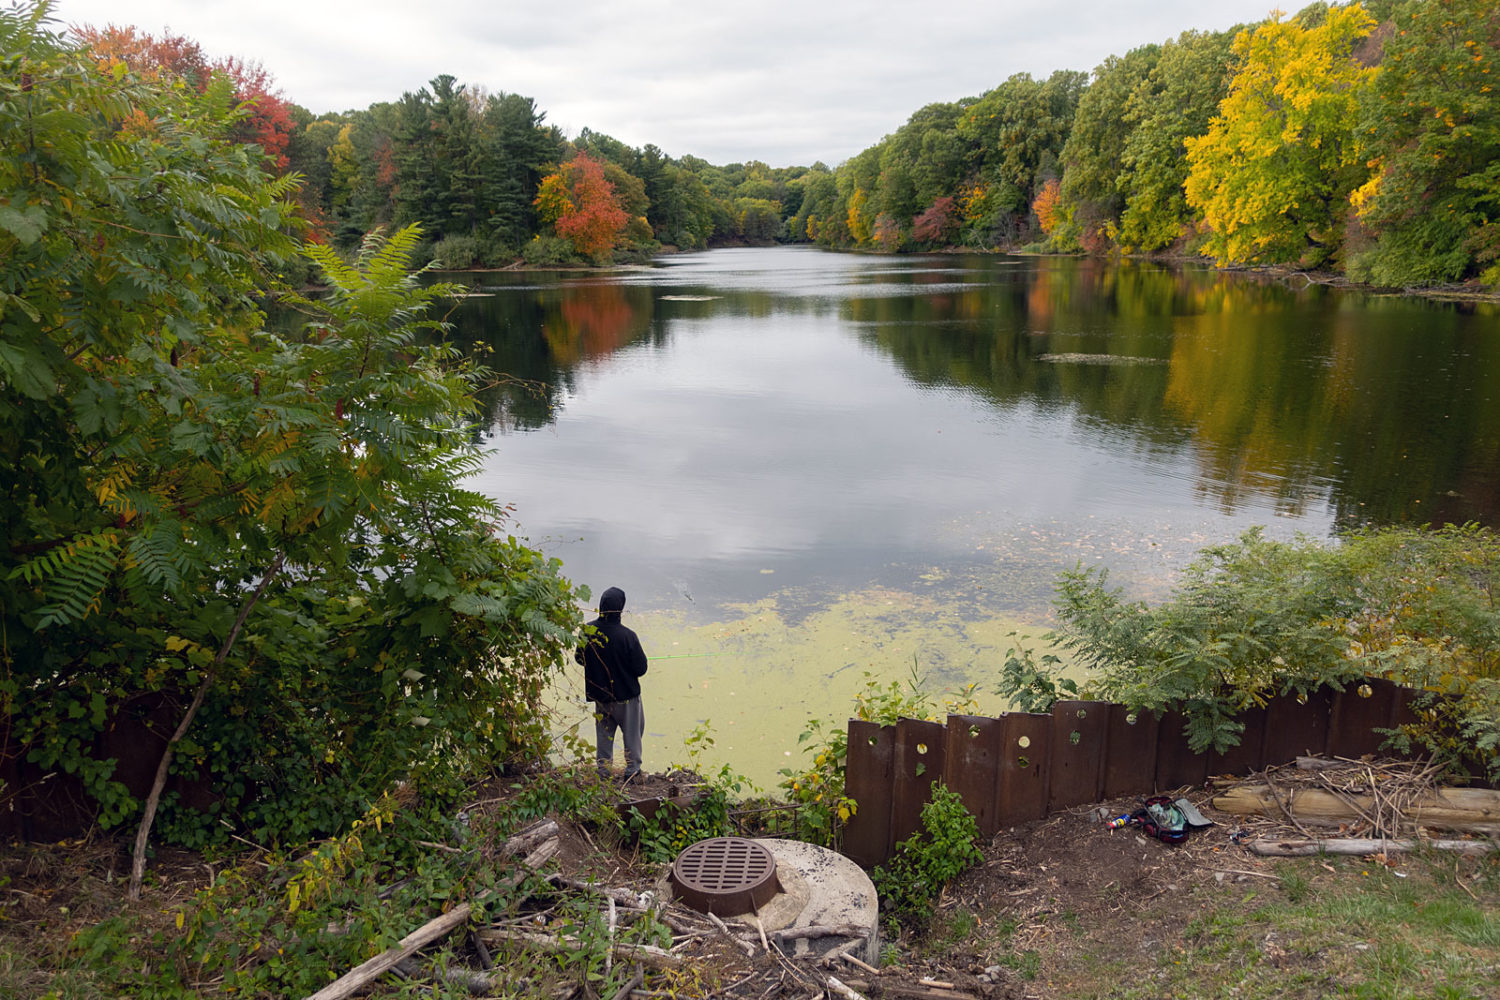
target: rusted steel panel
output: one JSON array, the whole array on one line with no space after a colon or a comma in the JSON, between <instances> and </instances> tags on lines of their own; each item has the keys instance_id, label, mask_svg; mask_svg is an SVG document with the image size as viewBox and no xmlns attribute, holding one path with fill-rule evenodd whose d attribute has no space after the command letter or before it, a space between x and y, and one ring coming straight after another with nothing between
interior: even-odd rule
<instances>
[{"instance_id":1,"label":"rusted steel panel","mask_svg":"<svg viewBox=\"0 0 1500 1000\"><path fill-rule=\"evenodd\" d=\"M1007 713L1000 717L1003 724L1003 731L996 790L998 827L1002 828L1044 817L1047 813L1048 768L1048 749L1053 723L1051 714Z\"/></svg>"},{"instance_id":2,"label":"rusted steel panel","mask_svg":"<svg viewBox=\"0 0 1500 1000\"><path fill-rule=\"evenodd\" d=\"M910 719L900 719L897 724L894 758L894 785L891 824L892 841L895 845L921 829L920 811L931 800L931 784L943 778L947 738L946 727L941 723Z\"/></svg>"},{"instance_id":3,"label":"rusted steel panel","mask_svg":"<svg viewBox=\"0 0 1500 1000\"><path fill-rule=\"evenodd\" d=\"M996 794L999 760L1002 749L1004 726L1001 719L959 715L949 715L947 723L947 741L944 775L945 785L961 797L966 808L974 815L980 834L987 837L999 830Z\"/></svg>"},{"instance_id":4,"label":"rusted steel panel","mask_svg":"<svg viewBox=\"0 0 1500 1000\"><path fill-rule=\"evenodd\" d=\"M1365 682L1349 684L1344 690L1334 696L1326 751L1329 755L1353 758L1378 753L1386 737L1375 730L1390 728L1392 716L1396 703L1396 685L1384 679L1373 679Z\"/></svg>"},{"instance_id":5,"label":"rusted steel panel","mask_svg":"<svg viewBox=\"0 0 1500 1000\"><path fill-rule=\"evenodd\" d=\"M1060 701L1053 705L1052 737L1049 749L1048 813L1073 806L1098 801L1101 789L1109 728L1110 704L1102 702Z\"/></svg>"},{"instance_id":6,"label":"rusted steel panel","mask_svg":"<svg viewBox=\"0 0 1500 1000\"><path fill-rule=\"evenodd\" d=\"M1202 785L1208 773L1208 754L1194 753L1184 732L1184 717L1181 713L1173 711L1162 715L1159 721L1156 754L1156 791L1166 791L1185 786Z\"/></svg>"},{"instance_id":7,"label":"rusted steel panel","mask_svg":"<svg viewBox=\"0 0 1500 1000\"><path fill-rule=\"evenodd\" d=\"M843 852L861 866L872 867L889 859L891 846L891 820L895 727L851 719L848 728L848 750L845 777L845 794L857 801L857 809L843 827Z\"/></svg>"},{"instance_id":8,"label":"rusted steel panel","mask_svg":"<svg viewBox=\"0 0 1500 1000\"><path fill-rule=\"evenodd\" d=\"M54 769L45 769L25 760L23 756L11 757L13 750L23 754L25 750L11 745L6 748L6 763L0 770L6 784L0 791L0 835L28 841L54 841L77 835L93 826L97 815L97 804L86 793L81 779Z\"/></svg>"},{"instance_id":9,"label":"rusted steel panel","mask_svg":"<svg viewBox=\"0 0 1500 1000\"><path fill-rule=\"evenodd\" d=\"M1132 794L1148 794L1154 789L1156 741L1158 720L1154 714L1147 712L1132 712L1123 705L1109 705L1107 751L1105 756L1103 798L1109 799Z\"/></svg>"},{"instance_id":10,"label":"rusted steel panel","mask_svg":"<svg viewBox=\"0 0 1500 1000\"><path fill-rule=\"evenodd\" d=\"M1210 753L1209 773L1216 775L1230 775L1243 776L1259 771L1264 765L1263 749L1267 715L1266 708L1250 708L1241 712L1238 718L1244 727L1239 744L1221 753L1215 751Z\"/></svg>"},{"instance_id":11,"label":"rusted steel panel","mask_svg":"<svg viewBox=\"0 0 1500 1000\"><path fill-rule=\"evenodd\" d=\"M1272 699L1267 705L1266 734L1264 744L1264 765L1269 766L1292 762L1298 755L1320 755L1326 751L1329 722L1332 702L1331 692L1320 690L1308 694L1304 702L1294 695L1283 695Z\"/></svg>"},{"instance_id":12,"label":"rusted steel panel","mask_svg":"<svg viewBox=\"0 0 1500 1000\"><path fill-rule=\"evenodd\" d=\"M1390 726L1395 728L1420 722L1420 718L1415 705L1418 699L1424 692L1402 686L1397 688L1396 696L1393 703ZM1418 752L1415 747L1413 752Z\"/></svg>"}]
</instances>

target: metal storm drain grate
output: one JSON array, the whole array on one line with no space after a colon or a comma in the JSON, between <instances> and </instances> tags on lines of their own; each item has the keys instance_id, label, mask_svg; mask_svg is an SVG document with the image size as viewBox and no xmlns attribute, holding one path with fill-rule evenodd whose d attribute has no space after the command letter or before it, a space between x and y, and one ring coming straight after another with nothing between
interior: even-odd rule
<instances>
[{"instance_id":1,"label":"metal storm drain grate","mask_svg":"<svg viewBox=\"0 0 1500 1000\"><path fill-rule=\"evenodd\" d=\"M766 848L748 839L727 837L709 839L691 845L680 854L672 866L670 879L678 895L685 904L701 912L717 915L729 915L753 912L770 900L781 888L776 877L774 858Z\"/></svg>"}]
</instances>

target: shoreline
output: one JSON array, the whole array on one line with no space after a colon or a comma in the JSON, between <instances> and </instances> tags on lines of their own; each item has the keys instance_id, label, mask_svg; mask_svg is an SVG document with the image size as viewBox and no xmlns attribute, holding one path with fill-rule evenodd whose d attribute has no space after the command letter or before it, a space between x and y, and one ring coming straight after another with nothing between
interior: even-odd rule
<instances>
[{"instance_id":1,"label":"shoreline","mask_svg":"<svg viewBox=\"0 0 1500 1000\"><path fill-rule=\"evenodd\" d=\"M1021 248L979 248L953 246L917 251L903 251L892 254L857 248L832 248L813 243L773 243L769 244L725 244L692 251L668 246L643 261L628 263L529 266L520 261L499 267L433 268L437 272L448 274L544 273L606 273L648 267L653 259L684 254L750 247L809 247L832 252L894 257L927 254L954 255L998 255L1143 261L1151 263L1207 267L1216 271L1283 283L1296 292L1315 285L1369 293L1408 296L1443 302L1500 304L1500 287L1490 291L1474 282L1428 287L1419 286L1397 287L1359 282L1333 271L1304 271L1283 265L1216 264L1209 258L1185 252L1160 252L1140 254L1098 254L1038 251Z\"/></svg>"}]
</instances>

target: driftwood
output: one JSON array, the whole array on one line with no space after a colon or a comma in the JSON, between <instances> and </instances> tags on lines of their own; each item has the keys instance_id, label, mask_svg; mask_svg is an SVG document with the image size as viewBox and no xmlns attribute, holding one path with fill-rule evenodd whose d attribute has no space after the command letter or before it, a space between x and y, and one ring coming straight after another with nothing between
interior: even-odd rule
<instances>
[{"instance_id":1,"label":"driftwood","mask_svg":"<svg viewBox=\"0 0 1500 1000\"><path fill-rule=\"evenodd\" d=\"M571 952L581 945L577 939L569 936L553 937L499 927L481 928L475 935L487 943L510 942L548 952ZM659 969L674 969L683 966L683 959L658 947L617 942L611 948L615 957Z\"/></svg>"},{"instance_id":2,"label":"driftwood","mask_svg":"<svg viewBox=\"0 0 1500 1000\"><path fill-rule=\"evenodd\" d=\"M1495 844L1487 841L1386 839L1372 838L1332 838L1305 840L1301 839L1289 840L1259 839L1246 845L1251 852L1261 856L1290 857L1312 856L1321 854L1363 856L1375 854L1405 853L1421 848L1451 851L1468 854L1483 854L1497 849Z\"/></svg>"},{"instance_id":3,"label":"driftwood","mask_svg":"<svg viewBox=\"0 0 1500 1000\"><path fill-rule=\"evenodd\" d=\"M1300 821L1325 824L1367 819L1378 807L1372 795L1343 795L1307 787L1288 790L1280 803L1274 787L1267 785L1239 785L1212 799L1213 808L1236 815L1279 814L1283 808ZM1403 809L1403 817L1410 825L1486 833L1500 833L1500 790L1447 788L1417 796Z\"/></svg>"},{"instance_id":4,"label":"driftwood","mask_svg":"<svg viewBox=\"0 0 1500 1000\"><path fill-rule=\"evenodd\" d=\"M404 938L395 946L363 963L319 991L309 996L306 1000L342 1000L363 988L392 968L399 962L428 944L441 938L467 921L471 911L470 903L463 903L447 913L431 920Z\"/></svg>"}]
</instances>

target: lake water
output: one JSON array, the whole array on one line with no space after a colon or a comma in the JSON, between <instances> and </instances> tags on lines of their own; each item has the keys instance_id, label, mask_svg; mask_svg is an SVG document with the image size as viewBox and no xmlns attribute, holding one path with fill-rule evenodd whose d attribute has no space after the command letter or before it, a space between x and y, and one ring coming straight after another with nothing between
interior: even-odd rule
<instances>
[{"instance_id":1,"label":"lake water","mask_svg":"<svg viewBox=\"0 0 1500 1000\"><path fill-rule=\"evenodd\" d=\"M918 671L934 689L973 683L983 709L1000 709L992 679L1014 631L1045 632L1053 579L1065 567L1100 566L1132 595L1158 597L1197 550L1262 524L1276 538L1364 523L1500 521L1500 308L1490 304L1444 303L1143 263L1004 256L871 257L800 248L722 250L663 258L656 266L615 273L480 275L454 319L460 337L507 377L485 393L492 455L475 485L514 508L514 531L564 561L568 576L598 593L615 584L630 595L626 613L653 659L646 685L648 769L686 760L681 740L707 719L717 740L704 763L729 762L765 786L793 758L808 717L844 719L867 673L888 682ZM580 680L568 677L558 689L566 713L584 717Z\"/></svg>"}]
</instances>

